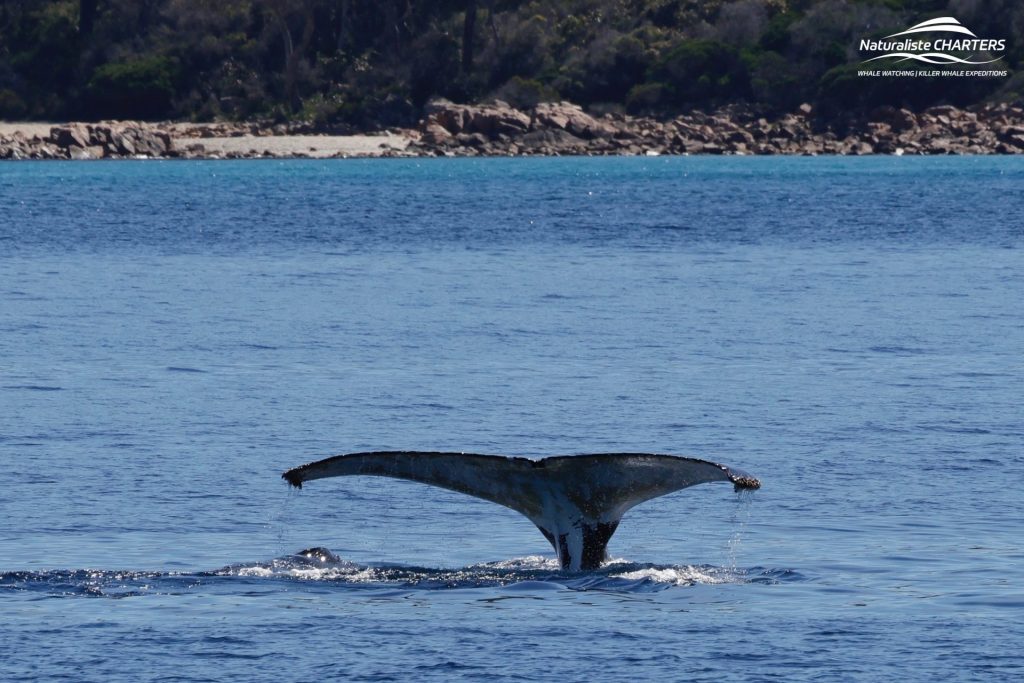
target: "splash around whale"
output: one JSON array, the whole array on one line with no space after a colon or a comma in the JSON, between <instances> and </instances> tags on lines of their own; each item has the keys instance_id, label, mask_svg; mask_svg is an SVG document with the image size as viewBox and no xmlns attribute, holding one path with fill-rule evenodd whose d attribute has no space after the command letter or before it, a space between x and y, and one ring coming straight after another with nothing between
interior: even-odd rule
<instances>
[{"instance_id":1,"label":"splash around whale","mask_svg":"<svg viewBox=\"0 0 1024 683\"><path fill-rule=\"evenodd\" d=\"M338 455L290 469L281 476L298 489L306 482L327 477L367 475L405 479L456 491L506 506L528 517L552 545L563 570L576 571L597 569L606 558L606 547L624 514L639 503L697 484L719 481L732 482L737 490L760 488L759 480L739 470L705 460L674 455L646 453L607 453L549 457L537 460L520 457L447 452L381 451Z\"/></svg>"}]
</instances>

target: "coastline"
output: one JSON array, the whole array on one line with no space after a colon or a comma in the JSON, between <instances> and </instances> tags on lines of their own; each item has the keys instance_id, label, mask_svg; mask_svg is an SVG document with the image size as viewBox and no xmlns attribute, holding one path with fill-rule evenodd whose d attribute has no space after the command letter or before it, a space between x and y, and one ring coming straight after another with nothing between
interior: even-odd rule
<instances>
[{"instance_id":1,"label":"coastline","mask_svg":"<svg viewBox=\"0 0 1024 683\"><path fill-rule=\"evenodd\" d=\"M806 104L791 113L766 118L738 105L709 112L696 111L666 120L612 113L597 117L568 102L541 104L523 111L500 101L481 105L463 105L437 99L428 103L417 127L341 135L306 124L141 122L127 121L80 123L0 122L0 160L161 158L206 159L291 158L376 158L399 157L618 155L624 156L705 154L710 155L1024 154L1024 107L1018 104L999 104L964 109L941 105L918 112L881 106L865 118L825 119Z\"/></svg>"}]
</instances>

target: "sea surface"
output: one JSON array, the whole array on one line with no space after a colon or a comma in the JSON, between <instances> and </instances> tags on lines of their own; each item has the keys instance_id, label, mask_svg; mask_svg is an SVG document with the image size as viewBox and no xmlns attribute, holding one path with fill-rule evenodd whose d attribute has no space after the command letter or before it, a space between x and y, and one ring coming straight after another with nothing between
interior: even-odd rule
<instances>
[{"instance_id":1,"label":"sea surface","mask_svg":"<svg viewBox=\"0 0 1024 683\"><path fill-rule=\"evenodd\" d=\"M1024 677L1024 160L1013 158L676 158L0 163L0 679L14 681L582 680L759 681L1006 681ZM541 533L512 510L421 484L370 477L325 479L295 492L279 476L289 467L338 453L381 449L449 450L530 456L617 451L654 451L701 457L744 469L763 480L762 490L737 494L728 484L705 484L650 501L628 513L609 547L613 560L594 573L562 573Z\"/></svg>"}]
</instances>

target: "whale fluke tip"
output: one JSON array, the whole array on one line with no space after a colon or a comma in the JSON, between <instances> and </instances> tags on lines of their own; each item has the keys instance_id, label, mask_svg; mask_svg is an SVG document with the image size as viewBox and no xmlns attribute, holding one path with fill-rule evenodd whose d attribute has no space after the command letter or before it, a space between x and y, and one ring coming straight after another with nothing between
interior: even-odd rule
<instances>
[{"instance_id":1,"label":"whale fluke tip","mask_svg":"<svg viewBox=\"0 0 1024 683\"><path fill-rule=\"evenodd\" d=\"M745 490L753 490L761 488L761 482L756 478L746 475L741 475L739 476L735 476L731 479L736 491Z\"/></svg>"},{"instance_id":2,"label":"whale fluke tip","mask_svg":"<svg viewBox=\"0 0 1024 683\"><path fill-rule=\"evenodd\" d=\"M289 470L282 474L282 478L286 480L293 487L300 489L302 488L302 479L298 470L301 468L295 468L290 470Z\"/></svg>"}]
</instances>

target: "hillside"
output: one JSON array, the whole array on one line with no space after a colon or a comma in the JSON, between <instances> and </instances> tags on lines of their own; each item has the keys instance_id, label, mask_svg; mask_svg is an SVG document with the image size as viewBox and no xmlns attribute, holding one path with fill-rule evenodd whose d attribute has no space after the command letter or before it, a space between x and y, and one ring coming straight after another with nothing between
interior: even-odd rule
<instances>
[{"instance_id":1,"label":"hillside","mask_svg":"<svg viewBox=\"0 0 1024 683\"><path fill-rule=\"evenodd\" d=\"M1017 101L1024 90L1024 77L1017 73L1024 58L1024 4L1007 0L871 0L753 0L696 2L679 0L240 0L212 3L182 0L12 0L0 4L0 118L44 120L146 119L309 121L323 127L350 130L414 124L428 99L437 95L460 103L501 99L521 108L559 99L579 103L590 111L664 116L740 103L767 114L789 111L806 101L820 113L870 109L885 104L919 111L937 104L964 106L985 101ZM889 35L928 17L953 15L979 36L1006 38L1007 50L996 65L1009 73L1001 78L857 78L860 39Z\"/></svg>"}]
</instances>

